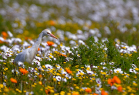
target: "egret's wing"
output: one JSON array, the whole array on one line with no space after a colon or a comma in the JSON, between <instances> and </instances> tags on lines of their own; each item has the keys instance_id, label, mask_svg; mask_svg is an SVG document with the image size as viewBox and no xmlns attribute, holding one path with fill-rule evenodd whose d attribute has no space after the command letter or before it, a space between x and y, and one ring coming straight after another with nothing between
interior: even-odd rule
<instances>
[{"instance_id":1,"label":"egret's wing","mask_svg":"<svg viewBox=\"0 0 139 95\"><path fill-rule=\"evenodd\" d=\"M25 58L27 50L24 50L24 51L18 54L14 60L14 62L17 62L15 63L20 62L25 62Z\"/></svg>"},{"instance_id":2,"label":"egret's wing","mask_svg":"<svg viewBox=\"0 0 139 95\"><path fill-rule=\"evenodd\" d=\"M35 47L32 47L28 49L25 57L26 61L26 62L31 63L33 60L36 54L36 52L37 52Z\"/></svg>"}]
</instances>

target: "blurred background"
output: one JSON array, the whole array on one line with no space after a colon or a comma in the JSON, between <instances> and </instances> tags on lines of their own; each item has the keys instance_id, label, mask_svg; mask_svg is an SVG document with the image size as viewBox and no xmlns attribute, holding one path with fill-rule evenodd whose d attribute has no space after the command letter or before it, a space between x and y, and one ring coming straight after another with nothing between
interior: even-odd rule
<instances>
[{"instance_id":1,"label":"blurred background","mask_svg":"<svg viewBox=\"0 0 139 95\"><path fill-rule=\"evenodd\" d=\"M139 45L139 43L137 43L139 39L139 0L0 0L0 32L5 31L9 31L13 33L15 37L18 37L22 39L22 40L27 39L34 39L39 36L38 35L43 29L47 28L51 29L54 34L55 34L60 38L60 37L59 33L56 34L56 30L57 31L63 31L63 32L67 31L71 33L79 33L79 31L93 33L93 30L98 31L100 32L95 35L96 36L100 39L105 37L113 39L117 38L129 44L130 45L135 44ZM69 40L65 37L66 38L62 38L64 42Z\"/></svg>"}]
</instances>

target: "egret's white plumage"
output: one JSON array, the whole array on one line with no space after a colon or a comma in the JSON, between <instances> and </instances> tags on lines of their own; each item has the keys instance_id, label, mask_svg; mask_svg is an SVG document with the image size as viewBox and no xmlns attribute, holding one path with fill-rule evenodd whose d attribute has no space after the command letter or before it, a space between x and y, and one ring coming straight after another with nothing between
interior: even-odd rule
<instances>
[{"instance_id":1,"label":"egret's white plumage","mask_svg":"<svg viewBox=\"0 0 139 95\"><path fill-rule=\"evenodd\" d=\"M34 58L37 53L37 51L39 47L41 42L42 42L42 38L45 36L49 36L53 37L57 39L51 32L50 30L46 29L44 30L40 33L38 38L36 42L35 42L31 48L28 48L24 50L20 53L18 54L14 60L14 63L23 62L25 62L32 63L32 62Z\"/></svg>"}]
</instances>

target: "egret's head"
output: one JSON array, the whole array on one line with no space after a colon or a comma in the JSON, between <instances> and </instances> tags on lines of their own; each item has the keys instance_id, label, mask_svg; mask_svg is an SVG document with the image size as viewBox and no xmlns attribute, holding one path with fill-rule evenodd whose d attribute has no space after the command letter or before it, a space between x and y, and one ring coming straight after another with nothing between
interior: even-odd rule
<instances>
[{"instance_id":1,"label":"egret's head","mask_svg":"<svg viewBox=\"0 0 139 95\"><path fill-rule=\"evenodd\" d=\"M44 31L43 29L43 35L46 36L50 36L57 39L58 38L54 36L49 29L45 29Z\"/></svg>"}]
</instances>

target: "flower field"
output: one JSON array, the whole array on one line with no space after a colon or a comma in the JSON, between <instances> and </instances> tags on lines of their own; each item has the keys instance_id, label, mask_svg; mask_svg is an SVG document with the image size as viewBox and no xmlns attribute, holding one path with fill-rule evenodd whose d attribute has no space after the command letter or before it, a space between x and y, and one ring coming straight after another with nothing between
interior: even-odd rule
<instances>
[{"instance_id":1,"label":"flower field","mask_svg":"<svg viewBox=\"0 0 139 95\"><path fill-rule=\"evenodd\" d=\"M108 0L104 1L92 0L23 0L1 0L0 3L0 95L138 95L139 91L139 6L138 8L139 2L138 0ZM22 62L15 63L13 62L15 58L18 54L24 50L32 47L41 32L46 28L50 29L52 32L58 39L55 39L51 37L43 37L42 41L40 45L37 49L37 53L32 63Z\"/></svg>"}]
</instances>

